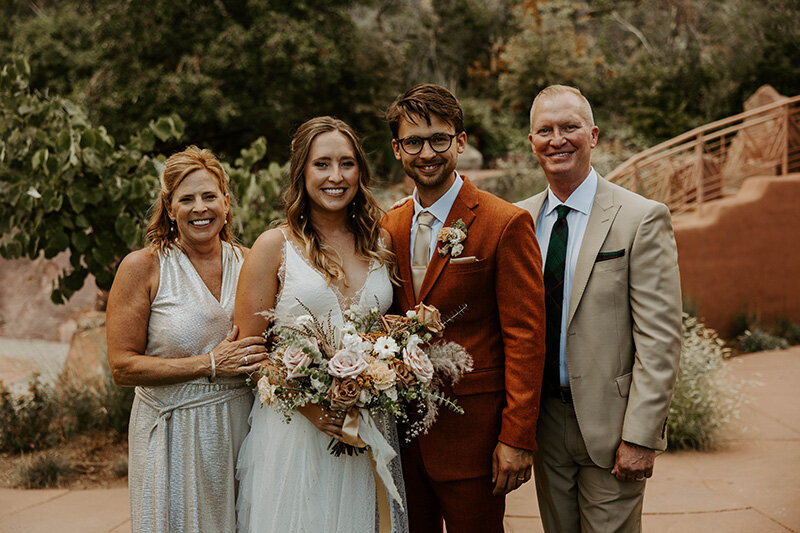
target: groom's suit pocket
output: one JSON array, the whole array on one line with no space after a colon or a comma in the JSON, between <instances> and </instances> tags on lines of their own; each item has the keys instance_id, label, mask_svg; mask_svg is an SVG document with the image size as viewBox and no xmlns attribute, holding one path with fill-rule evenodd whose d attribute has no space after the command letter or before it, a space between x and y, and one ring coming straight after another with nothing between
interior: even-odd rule
<instances>
[{"instance_id":1,"label":"groom's suit pocket","mask_svg":"<svg viewBox=\"0 0 800 533\"><path fill-rule=\"evenodd\" d=\"M505 389L505 372L503 367L492 368L475 370L463 376L453 387L453 391L458 395L470 395L504 391Z\"/></svg>"}]
</instances>

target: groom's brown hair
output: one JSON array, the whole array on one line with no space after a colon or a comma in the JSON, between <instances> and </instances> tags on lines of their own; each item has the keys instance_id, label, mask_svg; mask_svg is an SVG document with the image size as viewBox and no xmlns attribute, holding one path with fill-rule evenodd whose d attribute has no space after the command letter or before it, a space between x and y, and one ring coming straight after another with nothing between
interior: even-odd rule
<instances>
[{"instance_id":1,"label":"groom's brown hair","mask_svg":"<svg viewBox=\"0 0 800 533\"><path fill-rule=\"evenodd\" d=\"M405 118L416 125L415 115L424 119L429 126L431 125L431 115L435 115L454 127L456 135L463 131L463 111L458 101L452 93L444 87L432 84L421 84L413 87L403 94L398 96L387 110L386 117L394 139L398 138L399 125L401 118Z\"/></svg>"}]
</instances>

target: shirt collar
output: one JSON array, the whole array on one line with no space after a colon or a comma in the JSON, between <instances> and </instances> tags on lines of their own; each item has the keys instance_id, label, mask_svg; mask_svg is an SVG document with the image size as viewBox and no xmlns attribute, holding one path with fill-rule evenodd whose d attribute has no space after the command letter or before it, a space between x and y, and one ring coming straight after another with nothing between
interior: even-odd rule
<instances>
[{"instance_id":1,"label":"shirt collar","mask_svg":"<svg viewBox=\"0 0 800 533\"><path fill-rule=\"evenodd\" d=\"M590 213L591 209L597 189L598 178L593 166L588 175L579 186L568 198L565 202L561 202L548 186L547 205L545 215L549 215L557 207L563 203L572 209L586 215Z\"/></svg>"},{"instance_id":2,"label":"shirt collar","mask_svg":"<svg viewBox=\"0 0 800 533\"><path fill-rule=\"evenodd\" d=\"M414 203L414 221L421 211L426 210L432 214L439 222L444 223L463 184L463 180L457 171L455 171L455 178L454 182L445 194L440 197L436 202L427 208L423 208L418 198L416 187L412 196Z\"/></svg>"}]
</instances>

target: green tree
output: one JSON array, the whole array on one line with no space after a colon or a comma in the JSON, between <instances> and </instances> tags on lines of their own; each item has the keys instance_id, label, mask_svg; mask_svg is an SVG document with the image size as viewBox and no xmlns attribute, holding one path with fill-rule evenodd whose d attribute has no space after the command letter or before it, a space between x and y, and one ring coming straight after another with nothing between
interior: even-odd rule
<instances>
[{"instance_id":1,"label":"green tree","mask_svg":"<svg viewBox=\"0 0 800 533\"><path fill-rule=\"evenodd\" d=\"M123 139L147 126L149 118L177 113L185 120L185 136L190 143L210 145L218 152L232 158L256 137L265 136L276 159L287 159L290 135L301 122L315 115L330 114L340 117L364 134L368 148L384 147L388 142L381 114L397 89L397 77L390 51L357 25L349 13L352 2L329 0L318 2L288 2L280 0L224 0L202 3L185 0L154 0L131 2L66 0L60 4L40 3L36 9L13 9L9 43L0 43L0 51L22 53L32 58L34 77L31 81L33 89L61 94L87 107L92 122L106 125L110 136Z\"/></svg>"},{"instance_id":2,"label":"green tree","mask_svg":"<svg viewBox=\"0 0 800 533\"><path fill-rule=\"evenodd\" d=\"M25 59L18 58L0 69L0 254L6 258L45 256L51 258L63 251L70 252L70 267L61 273L53 290L52 300L60 304L82 287L88 274L93 274L99 289L110 289L119 260L130 251L142 245L142 234L147 212L159 189L159 169L165 157L155 150L166 142L177 142L183 138L184 122L175 115L153 120L124 144L117 143L104 127L92 125L84 108L65 98L44 95L29 88L30 67ZM274 165L256 171L252 168L266 155L266 141L262 138L243 151L233 166L226 165L227 172L234 178L234 193L247 199L247 207L239 208L250 236L258 234L277 214L275 207L282 171Z\"/></svg>"}]
</instances>

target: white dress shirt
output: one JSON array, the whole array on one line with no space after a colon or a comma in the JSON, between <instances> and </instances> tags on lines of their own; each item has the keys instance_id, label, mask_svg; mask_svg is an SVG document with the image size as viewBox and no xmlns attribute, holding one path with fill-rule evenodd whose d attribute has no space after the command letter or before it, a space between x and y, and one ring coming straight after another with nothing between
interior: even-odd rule
<instances>
[{"instance_id":1,"label":"white dress shirt","mask_svg":"<svg viewBox=\"0 0 800 533\"><path fill-rule=\"evenodd\" d=\"M563 204L572 208L567 215L568 233L564 279L561 325L559 345L559 369L560 385L569 387L569 377L566 359L566 347L567 325L572 284L578 256L597 189L598 177L593 167L585 179ZM558 218L556 208L562 203L548 187L548 193L537 220L536 225L536 234L542 254L542 268L544 269L552 229Z\"/></svg>"},{"instance_id":2,"label":"white dress shirt","mask_svg":"<svg viewBox=\"0 0 800 533\"><path fill-rule=\"evenodd\" d=\"M434 220L431 225L431 241L429 250L430 254L429 261L433 254L437 248L438 235L444 224L457 196L463 184L463 180L456 171L455 179L450 189L433 204L427 208L423 208L419 200L416 188L413 193L414 211L410 232L410 256L411 264L414 265L414 247L418 224L418 216L420 212L427 211L434 216Z\"/></svg>"}]
</instances>

